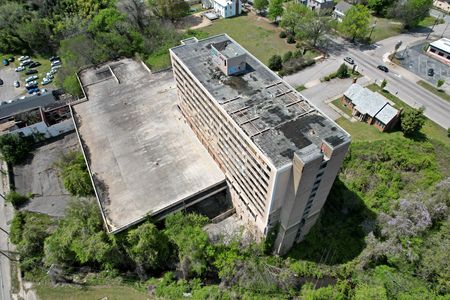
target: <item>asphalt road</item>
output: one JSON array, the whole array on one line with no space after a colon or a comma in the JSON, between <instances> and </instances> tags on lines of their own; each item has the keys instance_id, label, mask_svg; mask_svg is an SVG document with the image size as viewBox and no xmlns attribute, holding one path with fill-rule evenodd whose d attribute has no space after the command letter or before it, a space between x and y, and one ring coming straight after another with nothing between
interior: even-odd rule
<instances>
[{"instance_id":1,"label":"asphalt road","mask_svg":"<svg viewBox=\"0 0 450 300\"><path fill-rule=\"evenodd\" d=\"M399 66L392 64L386 62L388 53L393 52L397 43L402 40L402 45L400 51L405 47L425 40L428 32L417 32L413 33L403 34L380 41L373 45L367 46L354 45L340 38L333 37L333 41L329 41L326 47L330 53L330 57L314 66L295 74L283 78L294 87L304 84L308 85L330 73L336 71L345 56L351 56L355 61L358 66L361 73L370 79L379 82L384 79L388 80L387 90L397 96L412 107L424 107L426 116L441 126L446 129L450 127L450 103L420 87L417 83L421 78L409 71ZM434 30L430 36L434 39L439 38L442 34L446 37L450 37L450 30L446 30L446 23L435 26ZM387 65L391 72L386 73L376 68L380 64ZM339 94L337 90L335 94Z\"/></svg>"}]
</instances>

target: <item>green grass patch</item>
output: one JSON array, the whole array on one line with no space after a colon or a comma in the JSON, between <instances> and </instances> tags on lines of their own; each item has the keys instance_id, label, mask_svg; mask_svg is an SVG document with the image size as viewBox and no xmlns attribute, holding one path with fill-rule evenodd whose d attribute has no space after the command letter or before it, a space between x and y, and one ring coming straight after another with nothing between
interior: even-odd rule
<instances>
[{"instance_id":1,"label":"green grass patch","mask_svg":"<svg viewBox=\"0 0 450 300\"><path fill-rule=\"evenodd\" d=\"M337 99L332 101L331 103L337 107L349 116L351 117L352 116L352 112L351 109L350 109L341 102L340 98Z\"/></svg>"},{"instance_id":2,"label":"green grass patch","mask_svg":"<svg viewBox=\"0 0 450 300\"><path fill-rule=\"evenodd\" d=\"M300 92L307 89L304 85L299 85L301 86L296 87L296 89L299 93Z\"/></svg>"},{"instance_id":3,"label":"green grass patch","mask_svg":"<svg viewBox=\"0 0 450 300\"><path fill-rule=\"evenodd\" d=\"M285 39L282 39L278 36L281 29L263 19L258 16L252 15L244 15L239 17L216 20L210 26L200 29L210 35L210 36L225 33L229 35L260 60L267 65L270 57L276 54L281 55L289 51L296 51L295 44L287 44Z\"/></svg>"},{"instance_id":4,"label":"green grass patch","mask_svg":"<svg viewBox=\"0 0 450 300\"><path fill-rule=\"evenodd\" d=\"M140 300L155 299L130 287L122 286L100 286L72 287L68 286L60 287L53 287L46 285L39 285L37 288L37 293L40 299L45 300L55 300L59 299L72 300L84 300L99 299L120 300L124 299L135 300Z\"/></svg>"},{"instance_id":5,"label":"green grass patch","mask_svg":"<svg viewBox=\"0 0 450 300\"><path fill-rule=\"evenodd\" d=\"M444 23L444 20L440 18L439 19L437 22L436 21L436 18L432 16L428 16L417 25L420 27L428 27L432 26L436 23L437 24L435 25Z\"/></svg>"},{"instance_id":6,"label":"green grass patch","mask_svg":"<svg viewBox=\"0 0 450 300\"><path fill-rule=\"evenodd\" d=\"M152 71L156 71L161 70L167 68L171 66L171 62L170 57L168 50L164 49L161 51L159 51L149 56L145 61L145 63L149 66Z\"/></svg>"},{"instance_id":7,"label":"green grass patch","mask_svg":"<svg viewBox=\"0 0 450 300\"><path fill-rule=\"evenodd\" d=\"M450 95L449 95L442 90L426 82L426 81L421 80L417 82L417 84L429 91L437 96L438 96L448 102L450 102Z\"/></svg>"},{"instance_id":8,"label":"green grass patch","mask_svg":"<svg viewBox=\"0 0 450 300\"><path fill-rule=\"evenodd\" d=\"M18 262L14 261L10 261L10 265L11 281L11 292L15 294L19 293L20 289L20 284L18 276L19 276L18 269Z\"/></svg>"},{"instance_id":9,"label":"green grass patch","mask_svg":"<svg viewBox=\"0 0 450 300\"><path fill-rule=\"evenodd\" d=\"M403 28L403 24L400 22L391 19L381 18L376 17L372 16L371 20L371 24L376 24L373 30L371 37L372 41L376 42L396 35L400 34Z\"/></svg>"}]
</instances>

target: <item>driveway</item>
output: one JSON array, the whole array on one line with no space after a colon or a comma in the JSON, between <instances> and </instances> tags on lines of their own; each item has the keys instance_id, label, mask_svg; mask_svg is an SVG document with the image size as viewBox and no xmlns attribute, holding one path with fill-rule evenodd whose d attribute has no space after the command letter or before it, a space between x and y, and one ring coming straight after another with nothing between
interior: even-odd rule
<instances>
[{"instance_id":1,"label":"driveway","mask_svg":"<svg viewBox=\"0 0 450 300\"><path fill-rule=\"evenodd\" d=\"M21 87L16 89L13 85L14 81L19 81L20 77L18 72L15 72L14 62L9 64L11 65L4 67L6 66L0 66L0 78L5 82L0 87L0 101L4 101L11 100L16 98L22 94L24 94L24 89Z\"/></svg>"}]
</instances>

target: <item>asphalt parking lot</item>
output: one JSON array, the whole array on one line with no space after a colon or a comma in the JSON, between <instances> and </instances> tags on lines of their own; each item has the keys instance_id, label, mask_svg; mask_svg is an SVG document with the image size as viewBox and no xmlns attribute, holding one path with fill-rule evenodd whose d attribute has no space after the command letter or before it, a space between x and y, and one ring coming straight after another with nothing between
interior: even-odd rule
<instances>
[{"instance_id":1,"label":"asphalt parking lot","mask_svg":"<svg viewBox=\"0 0 450 300\"><path fill-rule=\"evenodd\" d=\"M36 149L33 153L33 155L26 164L14 167L14 179L16 188L19 193L24 194L32 193L34 196L22 209L30 211L44 213L53 216L63 216L66 207L69 201L72 197L62 184L57 167L55 165L65 154L71 151L81 151L75 131L54 139Z\"/></svg>"},{"instance_id":2,"label":"asphalt parking lot","mask_svg":"<svg viewBox=\"0 0 450 300\"><path fill-rule=\"evenodd\" d=\"M447 84L450 84L450 66L447 65L431 57L424 54L423 48L425 47L425 43L421 43L421 44L408 48L405 53L403 50L399 53L401 57L404 52L404 59L400 60L400 64L407 69L434 85L435 85L439 79L445 80ZM428 71L430 68L434 69L434 76L428 76Z\"/></svg>"},{"instance_id":3,"label":"asphalt parking lot","mask_svg":"<svg viewBox=\"0 0 450 300\"><path fill-rule=\"evenodd\" d=\"M20 74L17 72L15 72L15 66L13 62L8 66L0 66L0 79L2 79L4 83L0 87L0 101L5 101L13 99L25 93L24 88L22 87L16 88L13 84L15 80L20 81ZM22 86L22 81L21 84Z\"/></svg>"}]
</instances>

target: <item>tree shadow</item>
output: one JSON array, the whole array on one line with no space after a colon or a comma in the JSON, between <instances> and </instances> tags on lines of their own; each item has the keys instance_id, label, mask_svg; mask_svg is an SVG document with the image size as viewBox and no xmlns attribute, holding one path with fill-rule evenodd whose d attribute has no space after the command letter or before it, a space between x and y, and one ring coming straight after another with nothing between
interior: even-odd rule
<instances>
[{"instance_id":1,"label":"tree shadow","mask_svg":"<svg viewBox=\"0 0 450 300\"><path fill-rule=\"evenodd\" d=\"M293 247L287 256L292 258L312 261L329 265L341 264L352 260L358 256L365 247L365 238L375 224L376 214L369 209L358 195L347 188L345 184L338 178L337 178L322 210L320 218L302 242Z\"/></svg>"}]
</instances>

